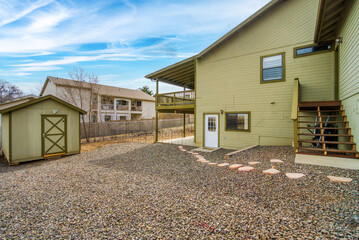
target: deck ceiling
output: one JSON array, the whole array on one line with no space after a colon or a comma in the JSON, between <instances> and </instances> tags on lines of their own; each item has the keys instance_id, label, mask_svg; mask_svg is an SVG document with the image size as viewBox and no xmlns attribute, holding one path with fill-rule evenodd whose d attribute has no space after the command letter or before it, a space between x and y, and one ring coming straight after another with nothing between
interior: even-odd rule
<instances>
[{"instance_id":1,"label":"deck ceiling","mask_svg":"<svg viewBox=\"0 0 359 240\"><path fill-rule=\"evenodd\" d=\"M146 75L145 77L150 79L152 80L156 80L174 85L191 89L194 89L195 69L195 56L190 58L189 58L175 64L169 66L153 73Z\"/></svg>"},{"instance_id":2,"label":"deck ceiling","mask_svg":"<svg viewBox=\"0 0 359 240\"><path fill-rule=\"evenodd\" d=\"M333 40L338 36L336 31L341 19L342 14L346 6L347 1L343 0L321 0L319 4L318 18L316 28L315 35L314 39L316 43L319 43Z\"/></svg>"}]
</instances>

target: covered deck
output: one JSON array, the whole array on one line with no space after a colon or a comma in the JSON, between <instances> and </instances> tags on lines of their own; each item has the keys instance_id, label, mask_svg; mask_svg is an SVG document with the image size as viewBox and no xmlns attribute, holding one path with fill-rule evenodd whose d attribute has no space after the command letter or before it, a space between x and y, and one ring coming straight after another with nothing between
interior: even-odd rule
<instances>
[{"instance_id":1,"label":"covered deck","mask_svg":"<svg viewBox=\"0 0 359 240\"><path fill-rule=\"evenodd\" d=\"M195 82L196 60L196 56L193 56L182 61L174 64L150 74L146 75L145 77L153 81L156 81L156 137L155 141L158 142L158 113L183 113L184 123L184 130L185 128L185 120L186 114L194 114L195 110L195 101L196 97L195 92ZM159 86L160 82L169 84L174 85L179 87L183 87L183 91L174 92L166 93L159 93ZM184 138L185 136L185 130L184 132Z\"/></svg>"}]
</instances>

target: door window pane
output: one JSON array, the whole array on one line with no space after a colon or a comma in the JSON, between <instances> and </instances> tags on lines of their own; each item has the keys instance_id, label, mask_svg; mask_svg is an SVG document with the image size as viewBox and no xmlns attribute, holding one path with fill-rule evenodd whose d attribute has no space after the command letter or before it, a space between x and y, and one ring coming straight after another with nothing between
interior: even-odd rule
<instances>
[{"instance_id":1,"label":"door window pane","mask_svg":"<svg viewBox=\"0 0 359 240\"><path fill-rule=\"evenodd\" d=\"M217 131L216 130L216 117L208 117L208 131L213 132Z\"/></svg>"}]
</instances>

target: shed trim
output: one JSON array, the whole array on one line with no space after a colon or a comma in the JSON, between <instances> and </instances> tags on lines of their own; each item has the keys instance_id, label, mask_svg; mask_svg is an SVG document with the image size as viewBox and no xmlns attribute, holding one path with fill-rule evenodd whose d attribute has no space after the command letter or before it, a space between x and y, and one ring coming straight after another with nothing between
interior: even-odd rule
<instances>
[{"instance_id":1,"label":"shed trim","mask_svg":"<svg viewBox=\"0 0 359 240\"><path fill-rule=\"evenodd\" d=\"M70 108L82 114L86 114L87 112L79 108L60 99L52 95L46 95L48 96L41 97L24 103L11 107L4 109L0 111L0 114L4 114L7 113L20 109L46 100L53 100Z\"/></svg>"}]
</instances>

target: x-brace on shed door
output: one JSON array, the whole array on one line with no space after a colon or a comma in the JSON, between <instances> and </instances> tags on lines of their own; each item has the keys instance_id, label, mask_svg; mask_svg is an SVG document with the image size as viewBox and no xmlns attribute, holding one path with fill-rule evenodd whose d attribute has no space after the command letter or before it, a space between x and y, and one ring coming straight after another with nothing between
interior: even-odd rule
<instances>
[{"instance_id":1,"label":"x-brace on shed door","mask_svg":"<svg viewBox=\"0 0 359 240\"><path fill-rule=\"evenodd\" d=\"M66 154L67 150L67 134L66 136L67 128L67 115L42 115L42 153L44 157L46 157Z\"/></svg>"}]
</instances>

